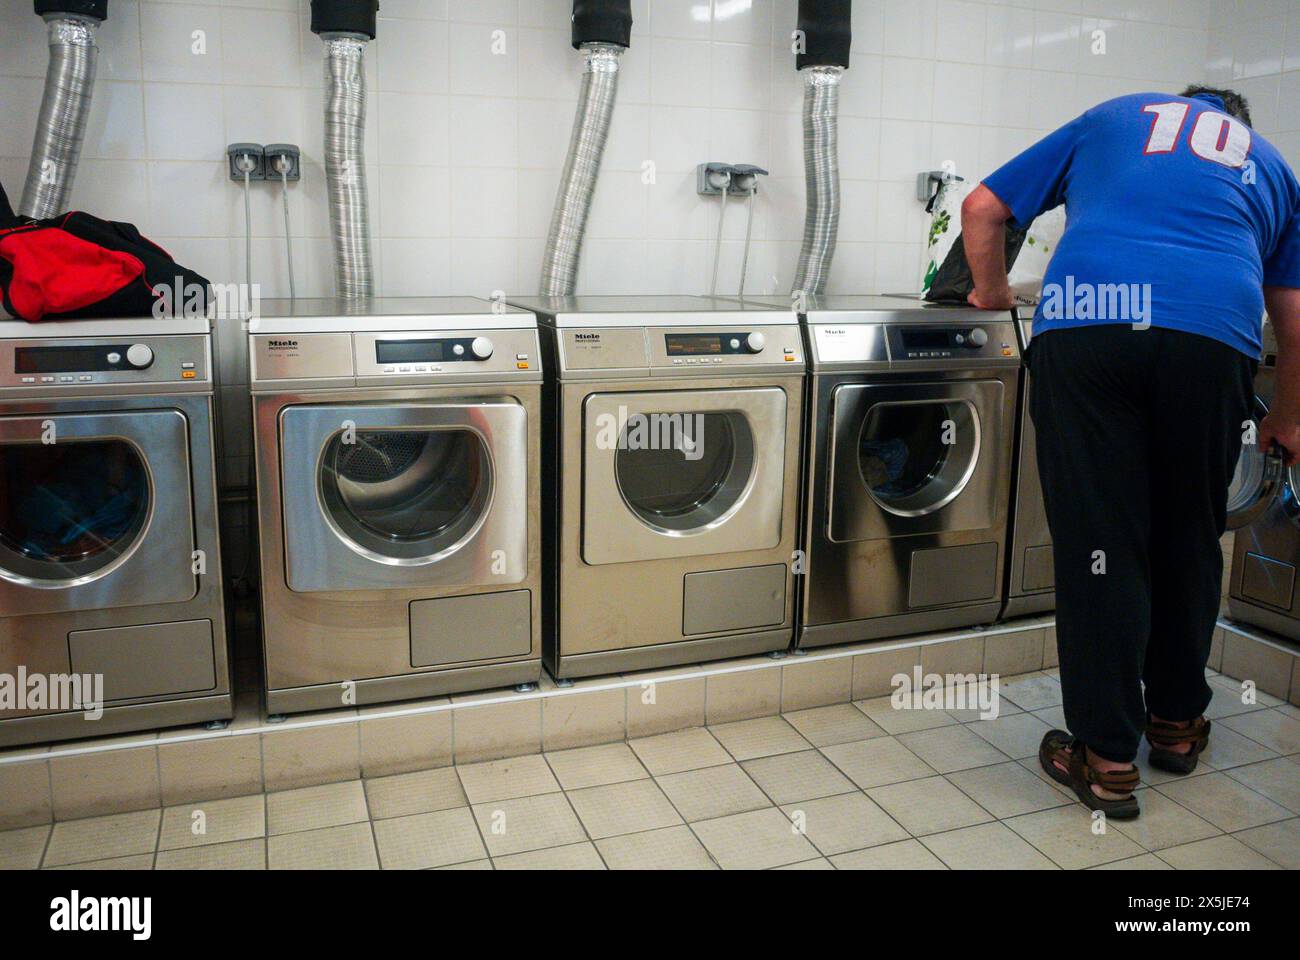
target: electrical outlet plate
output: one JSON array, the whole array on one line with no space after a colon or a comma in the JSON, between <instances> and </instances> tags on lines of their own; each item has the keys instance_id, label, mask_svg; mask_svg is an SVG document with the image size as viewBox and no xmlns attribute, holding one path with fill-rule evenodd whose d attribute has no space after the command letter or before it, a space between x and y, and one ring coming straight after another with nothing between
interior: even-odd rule
<instances>
[{"instance_id":1,"label":"electrical outlet plate","mask_svg":"<svg viewBox=\"0 0 1300 960\"><path fill-rule=\"evenodd\" d=\"M263 145L251 143L231 143L227 149L228 164L231 180L243 183L245 175L238 165L239 159L245 155L251 156L255 164L254 168L248 175L249 181L258 181L266 179L266 170L264 150Z\"/></svg>"},{"instance_id":2,"label":"electrical outlet plate","mask_svg":"<svg viewBox=\"0 0 1300 960\"><path fill-rule=\"evenodd\" d=\"M711 197L719 197L723 195L723 187L714 181L722 176L730 187L729 192L733 195L747 196L749 191L738 188L737 181L743 178L753 181L753 193L758 193L758 177L768 175L768 170L749 164L731 164L719 162L710 162L697 165L697 192L700 196Z\"/></svg>"},{"instance_id":3,"label":"electrical outlet plate","mask_svg":"<svg viewBox=\"0 0 1300 960\"><path fill-rule=\"evenodd\" d=\"M269 144L264 147L265 171L265 179L278 181L285 178L289 181L298 181L301 177L301 151L297 145L289 144ZM280 156L286 157L290 165L287 174L284 178L275 168L274 162Z\"/></svg>"},{"instance_id":4,"label":"electrical outlet plate","mask_svg":"<svg viewBox=\"0 0 1300 960\"><path fill-rule=\"evenodd\" d=\"M714 182L716 175L724 175L729 183L733 173L732 165L719 162L710 162L697 165L697 192L700 196L711 197L723 196L723 188Z\"/></svg>"}]
</instances>

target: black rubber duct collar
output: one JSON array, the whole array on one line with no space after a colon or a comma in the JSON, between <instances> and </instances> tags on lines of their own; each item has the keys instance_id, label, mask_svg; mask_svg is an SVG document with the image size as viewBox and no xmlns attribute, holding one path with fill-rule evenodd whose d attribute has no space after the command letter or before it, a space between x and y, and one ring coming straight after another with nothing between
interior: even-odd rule
<instances>
[{"instance_id":1,"label":"black rubber duct collar","mask_svg":"<svg viewBox=\"0 0 1300 960\"><path fill-rule=\"evenodd\" d=\"M575 49L589 43L612 43L626 48L630 46L632 22L631 0L574 0L572 23L572 42Z\"/></svg>"},{"instance_id":2,"label":"black rubber duct collar","mask_svg":"<svg viewBox=\"0 0 1300 960\"><path fill-rule=\"evenodd\" d=\"M311 0L311 31L318 35L328 33L348 33L365 35L371 39L376 38L377 16L380 0Z\"/></svg>"},{"instance_id":3,"label":"black rubber duct collar","mask_svg":"<svg viewBox=\"0 0 1300 960\"><path fill-rule=\"evenodd\" d=\"M107 19L108 7L108 0L35 0L34 9L36 14L43 16L51 14L70 14L94 18L102 22Z\"/></svg>"},{"instance_id":4,"label":"black rubber duct collar","mask_svg":"<svg viewBox=\"0 0 1300 960\"><path fill-rule=\"evenodd\" d=\"M797 69L812 66L830 66L849 67L852 32L851 14L852 0L799 0L798 27L805 41L805 51L797 56Z\"/></svg>"}]
</instances>

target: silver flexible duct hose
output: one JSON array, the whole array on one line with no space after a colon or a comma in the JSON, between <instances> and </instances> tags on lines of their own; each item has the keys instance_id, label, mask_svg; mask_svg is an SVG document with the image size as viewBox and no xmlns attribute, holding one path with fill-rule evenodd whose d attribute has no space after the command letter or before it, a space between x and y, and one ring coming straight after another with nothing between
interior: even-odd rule
<instances>
[{"instance_id":1,"label":"silver flexible duct hose","mask_svg":"<svg viewBox=\"0 0 1300 960\"><path fill-rule=\"evenodd\" d=\"M367 187L364 154L364 139L366 115L364 57L367 39L359 34L321 34L325 45L325 76L326 80L324 145L329 209L334 252L335 285L338 296L347 299L367 298L373 296L373 271L371 254Z\"/></svg>"},{"instance_id":2,"label":"silver flexible duct hose","mask_svg":"<svg viewBox=\"0 0 1300 960\"><path fill-rule=\"evenodd\" d=\"M49 218L67 209L78 165L93 93L98 51L95 34L100 23L93 19L60 14L46 16L49 42L49 59L42 102L29 166L19 211L20 215L38 219Z\"/></svg>"},{"instance_id":3,"label":"silver flexible duct hose","mask_svg":"<svg viewBox=\"0 0 1300 960\"><path fill-rule=\"evenodd\" d=\"M554 210L544 256L540 288L542 296L569 296L574 293L584 235L616 99L621 56L625 48L614 44L594 43L582 47L586 57L586 67L568 154Z\"/></svg>"},{"instance_id":4,"label":"silver flexible duct hose","mask_svg":"<svg viewBox=\"0 0 1300 960\"><path fill-rule=\"evenodd\" d=\"M843 68L835 66L817 66L805 68L804 143L807 204L803 244L793 290L809 296L824 293L835 252L840 210L840 186L838 162L838 100Z\"/></svg>"}]
</instances>

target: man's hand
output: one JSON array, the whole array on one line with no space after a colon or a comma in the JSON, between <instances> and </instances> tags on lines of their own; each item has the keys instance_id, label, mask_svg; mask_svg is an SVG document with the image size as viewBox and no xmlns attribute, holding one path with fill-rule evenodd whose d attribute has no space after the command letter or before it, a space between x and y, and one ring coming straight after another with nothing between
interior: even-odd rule
<instances>
[{"instance_id":1,"label":"man's hand","mask_svg":"<svg viewBox=\"0 0 1300 960\"><path fill-rule=\"evenodd\" d=\"M1295 466L1300 460L1300 422L1285 419L1271 413L1261 421L1257 434L1257 441L1261 448L1267 452L1274 442L1282 448L1285 462L1288 467Z\"/></svg>"},{"instance_id":2,"label":"man's hand","mask_svg":"<svg viewBox=\"0 0 1300 960\"><path fill-rule=\"evenodd\" d=\"M1016 304L1015 297L1009 285L1005 285L1000 289L985 291L977 288L968 295L968 302L973 306L981 310L1000 311L1011 310Z\"/></svg>"}]
</instances>

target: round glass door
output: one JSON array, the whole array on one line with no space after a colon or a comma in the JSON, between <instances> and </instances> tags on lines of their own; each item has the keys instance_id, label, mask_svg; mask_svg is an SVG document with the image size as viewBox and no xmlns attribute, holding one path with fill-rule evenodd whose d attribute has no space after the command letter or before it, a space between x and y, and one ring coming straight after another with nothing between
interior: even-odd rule
<instances>
[{"instance_id":1,"label":"round glass door","mask_svg":"<svg viewBox=\"0 0 1300 960\"><path fill-rule=\"evenodd\" d=\"M689 414L633 414L622 430L615 458L616 478L623 501L639 519L656 530L683 533L706 529L738 507L755 469L754 435L746 418L736 411Z\"/></svg>"},{"instance_id":2,"label":"round glass door","mask_svg":"<svg viewBox=\"0 0 1300 960\"><path fill-rule=\"evenodd\" d=\"M339 433L328 443L321 461L320 486L325 512L345 538L369 552L397 561L424 561L447 552L468 537L484 518L490 501L491 465L487 449L478 434L467 430L360 430L351 438Z\"/></svg>"},{"instance_id":3,"label":"round glass door","mask_svg":"<svg viewBox=\"0 0 1300 960\"><path fill-rule=\"evenodd\" d=\"M147 468L136 447L123 440L68 441L51 444L26 443L0 445L0 567L17 577L34 580L77 580L103 571L132 549L147 524L150 505L150 482Z\"/></svg>"},{"instance_id":4,"label":"round glass door","mask_svg":"<svg viewBox=\"0 0 1300 960\"><path fill-rule=\"evenodd\" d=\"M1281 485L1284 466L1280 456L1261 449L1259 443L1243 443L1229 488L1227 504L1227 528L1236 529L1249 525L1268 508ZM1256 397L1253 418L1255 430L1267 412L1267 406Z\"/></svg>"},{"instance_id":5,"label":"round glass door","mask_svg":"<svg viewBox=\"0 0 1300 960\"><path fill-rule=\"evenodd\" d=\"M959 496L970 480L978 461L980 440L978 416L973 406L967 401L922 401L875 404L866 414L859 439L859 470L872 499L887 512L906 517L924 516L940 510Z\"/></svg>"}]
</instances>

